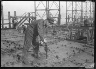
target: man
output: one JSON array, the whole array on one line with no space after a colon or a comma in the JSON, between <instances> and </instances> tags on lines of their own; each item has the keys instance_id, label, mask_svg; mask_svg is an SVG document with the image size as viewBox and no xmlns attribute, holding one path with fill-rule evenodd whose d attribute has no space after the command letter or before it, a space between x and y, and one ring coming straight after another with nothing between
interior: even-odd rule
<instances>
[{"instance_id":1,"label":"man","mask_svg":"<svg viewBox=\"0 0 96 69\"><path fill-rule=\"evenodd\" d=\"M88 26L88 20L86 18L84 21L84 26Z\"/></svg>"},{"instance_id":2,"label":"man","mask_svg":"<svg viewBox=\"0 0 96 69\"><path fill-rule=\"evenodd\" d=\"M16 28L17 24L18 26L18 21L17 23L16 18L14 18L12 19L13 27L15 30Z\"/></svg>"},{"instance_id":3,"label":"man","mask_svg":"<svg viewBox=\"0 0 96 69\"><path fill-rule=\"evenodd\" d=\"M40 43L36 41L37 37L39 36L41 41L44 43L44 29L48 26L54 22L54 20L50 17L49 17L45 20L41 19L33 21L32 23L27 26L28 27L24 29L25 37L24 42L23 55L23 61L25 64L29 64L28 59L27 61L28 57L27 59L28 53L28 51L30 47L33 47L34 55L35 58L38 58L39 44Z\"/></svg>"}]
</instances>

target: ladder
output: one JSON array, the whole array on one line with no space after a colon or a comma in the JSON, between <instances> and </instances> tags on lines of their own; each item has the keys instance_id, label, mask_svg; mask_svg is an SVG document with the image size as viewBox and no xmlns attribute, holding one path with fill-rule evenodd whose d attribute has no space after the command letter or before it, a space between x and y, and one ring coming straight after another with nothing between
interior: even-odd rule
<instances>
[{"instance_id":1,"label":"ladder","mask_svg":"<svg viewBox=\"0 0 96 69\"><path fill-rule=\"evenodd\" d=\"M17 18L18 26L17 24L16 29L21 26L22 26L27 19L28 23L31 23L29 22L35 20L37 18L34 16L35 12L26 12L28 13L25 12L21 17ZM30 19L30 21L28 20Z\"/></svg>"}]
</instances>

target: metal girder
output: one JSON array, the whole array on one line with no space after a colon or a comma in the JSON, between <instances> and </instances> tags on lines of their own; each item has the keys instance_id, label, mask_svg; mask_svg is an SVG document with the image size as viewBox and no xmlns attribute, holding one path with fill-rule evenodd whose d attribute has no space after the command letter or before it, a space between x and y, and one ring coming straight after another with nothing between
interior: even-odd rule
<instances>
[{"instance_id":1,"label":"metal girder","mask_svg":"<svg viewBox=\"0 0 96 69\"><path fill-rule=\"evenodd\" d=\"M36 15L36 19L40 18L39 19L46 19L48 16L50 16L54 18L57 19L57 22L60 23L60 20L62 18L58 19L60 15L60 1L58 1L59 4L56 3L55 1L45 1L45 4L43 3L43 1L41 1L37 4L37 1L34 1L34 6L35 6L35 15ZM56 8L52 8L54 4ZM42 5L42 7L41 8L37 8ZM55 13L52 13L54 11L56 12L56 14ZM42 10L41 8L44 7ZM52 2L52 3L51 2ZM57 11L57 12L56 11ZM41 12L41 13L40 13ZM54 14L55 14L55 15ZM59 16L58 15L59 15ZM45 17L45 18L44 17ZM58 22L59 21L59 22Z\"/></svg>"},{"instance_id":2,"label":"metal girder","mask_svg":"<svg viewBox=\"0 0 96 69\"><path fill-rule=\"evenodd\" d=\"M78 1L80 2L75 1L77 2L72 1L72 2L67 2L66 0L66 20L67 18L66 23L69 23L67 22L71 20L71 21L75 21L73 20L76 19L81 18L81 20L84 20L85 17L84 16L88 17L93 18L92 15L93 14L92 9L93 11L92 6L92 2L90 1L82 2ZM68 16L69 15L71 17L70 20L67 19L69 19ZM89 2L90 4L91 5L88 4ZM70 7L71 9L72 10L69 9ZM69 5L67 4L69 3ZM84 7L85 7L85 8L84 9ZM85 11L84 12L84 10L85 10ZM70 12L70 13L69 14L69 12ZM75 15L75 18L74 17Z\"/></svg>"},{"instance_id":3,"label":"metal girder","mask_svg":"<svg viewBox=\"0 0 96 69\"><path fill-rule=\"evenodd\" d=\"M2 20L1 18L2 22L2 28L4 28L4 18L3 9L3 5L1 0L1 16Z\"/></svg>"}]
</instances>

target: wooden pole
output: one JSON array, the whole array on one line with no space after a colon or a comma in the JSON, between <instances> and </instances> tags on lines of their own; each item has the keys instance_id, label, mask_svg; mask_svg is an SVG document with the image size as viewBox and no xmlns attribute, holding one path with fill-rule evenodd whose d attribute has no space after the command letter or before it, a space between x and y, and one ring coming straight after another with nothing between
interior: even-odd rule
<instances>
[{"instance_id":1,"label":"wooden pole","mask_svg":"<svg viewBox=\"0 0 96 69\"><path fill-rule=\"evenodd\" d=\"M68 20L67 15L67 0L66 3L66 25L67 23L67 18Z\"/></svg>"},{"instance_id":2,"label":"wooden pole","mask_svg":"<svg viewBox=\"0 0 96 69\"><path fill-rule=\"evenodd\" d=\"M28 13L28 14L29 24L30 22L30 13Z\"/></svg>"},{"instance_id":3,"label":"wooden pole","mask_svg":"<svg viewBox=\"0 0 96 69\"><path fill-rule=\"evenodd\" d=\"M16 21L16 11L14 11L14 17ZM13 23L13 22L12 21L12 23Z\"/></svg>"},{"instance_id":4,"label":"wooden pole","mask_svg":"<svg viewBox=\"0 0 96 69\"><path fill-rule=\"evenodd\" d=\"M4 27L4 21L3 10L3 5L1 3L1 11L2 23L2 30Z\"/></svg>"},{"instance_id":5,"label":"wooden pole","mask_svg":"<svg viewBox=\"0 0 96 69\"><path fill-rule=\"evenodd\" d=\"M58 20L59 24L58 22L59 26L61 23L61 19L60 10L61 12L60 7L60 0L59 2L59 19L58 17L59 21Z\"/></svg>"},{"instance_id":6,"label":"wooden pole","mask_svg":"<svg viewBox=\"0 0 96 69\"><path fill-rule=\"evenodd\" d=\"M35 13L35 21L36 19L36 10L37 12L36 5L36 1L34 1L34 5Z\"/></svg>"},{"instance_id":7,"label":"wooden pole","mask_svg":"<svg viewBox=\"0 0 96 69\"><path fill-rule=\"evenodd\" d=\"M49 1L47 1L48 5L46 7L48 12L48 16L50 16L49 11L50 11L49 8Z\"/></svg>"},{"instance_id":8,"label":"wooden pole","mask_svg":"<svg viewBox=\"0 0 96 69\"><path fill-rule=\"evenodd\" d=\"M11 28L11 24L10 17L10 12L8 12L8 16L9 24L9 28Z\"/></svg>"},{"instance_id":9,"label":"wooden pole","mask_svg":"<svg viewBox=\"0 0 96 69\"><path fill-rule=\"evenodd\" d=\"M73 10L74 12L73 7L73 0L72 3L72 22L73 20Z\"/></svg>"},{"instance_id":10,"label":"wooden pole","mask_svg":"<svg viewBox=\"0 0 96 69\"><path fill-rule=\"evenodd\" d=\"M16 19L16 11L14 11L14 16Z\"/></svg>"},{"instance_id":11,"label":"wooden pole","mask_svg":"<svg viewBox=\"0 0 96 69\"><path fill-rule=\"evenodd\" d=\"M85 2L86 4L86 18L87 16L87 1Z\"/></svg>"},{"instance_id":12,"label":"wooden pole","mask_svg":"<svg viewBox=\"0 0 96 69\"><path fill-rule=\"evenodd\" d=\"M84 20L83 15L83 2L81 2L81 19L79 19L83 21Z\"/></svg>"},{"instance_id":13,"label":"wooden pole","mask_svg":"<svg viewBox=\"0 0 96 69\"><path fill-rule=\"evenodd\" d=\"M90 20L91 18L91 1L90 3ZM92 24L92 19L91 22Z\"/></svg>"},{"instance_id":14,"label":"wooden pole","mask_svg":"<svg viewBox=\"0 0 96 69\"><path fill-rule=\"evenodd\" d=\"M46 9L45 7L46 15L46 20L48 16L49 17L48 13L48 9L47 0L46 3ZM48 3L49 5L49 2Z\"/></svg>"},{"instance_id":15,"label":"wooden pole","mask_svg":"<svg viewBox=\"0 0 96 69\"><path fill-rule=\"evenodd\" d=\"M68 14L68 23L70 18Z\"/></svg>"},{"instance_id":16,"label":"wooden pole","mask_svg":"<svg viewBox=\"0 0 96 69\"><path fill-rule=\"evenodd\" d=\"M75 2L75 18L77 18L77 2Z\"/></svg>"}]
</instances>

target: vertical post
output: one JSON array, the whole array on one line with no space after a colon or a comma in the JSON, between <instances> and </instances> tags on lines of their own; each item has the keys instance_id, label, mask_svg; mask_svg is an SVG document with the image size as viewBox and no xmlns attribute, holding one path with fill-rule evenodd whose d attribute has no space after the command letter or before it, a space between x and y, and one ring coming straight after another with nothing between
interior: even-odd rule
<instances>
[{"instance_id":1,"label":"vertical post","mask_svg":"<svg viewBox=\"0 0 96 69\"><path fill-rule=\"evenodd\" d=\"M77 2L75 2L75 18L77 18Z\"/></svg>"},{"instance_id":2,"label":"vertical post","mask_svg":"<svg viewBox=\"0 0 96 69\"><path fill-rule=\"evenodd\" d=\"M61 24L61 20L60 9L60 0L59 3L59 14L58 21L59 19L58 24L59 26Z\"/></svg>"},{"instance_id":3,"label":"vertical post","mask_svg":"<svg viewBox=\"0 0 96 69\"><path fill-rule=\"evenodd\" d=\"M46 9L45 7L46 15L46 19L48 16L48 11L47 0L46 2ZM48 1L48 3L49 3L49 2Z\"/></svg>"},{"instance_id":4,"label":"vertical post","mask_svg":"<svg viewBox=\"0 0 96 69\"><path fill-rule=\"evenodd\" d=\"M76 21L76 18L74 14L74 21Z\"/></svg>"},{"instance_id":5,"label":"vertical post","mask_svg":"<svg viewBox=\"0 0 96 69\"><path fill-rule=\"evenodd\" d=\"M28 13L28 14L29 24L30 22L30 13Z\"/></svg>"},{"instance_id":6,"label":"vertical post","mask_svg":"<svg viewBox=\"0 0 96 69\"><path fill-rule=\"evenodd\" d=\"M4 27L4 20L3 9L3 5L1 3L1 11L2 23L2 30Z\"/></svg>"},{"instance_id":7,"label":"vertical post","mask_svg":"<svg viewBox=\"0 0 96 69\"><path fill-rule=\"evenodd\" d=\"M87 0L86 2L86 18L87 16Z\"/></svg>"},{"instance_id":8,"label":"vertical post","mask_svg":"<svg viewBox=\"0 0 96 69\"><path fill-rule=\"evenodd\" d=\"M16 19L16 11L14 11L14 16Z\"/></svg>"},{"instance_id":9,"label":"vertical post","mask_svg":"<svg viewBox=\"0 0 96 69\"><path fill-rule=\"evenodd\" d=\"M11 28L11 24L10 17L10 12L8 12L8 16L9 24L9 28Z\"/></svg>"},{"instance_id":10,"label":"vertical post","mask_svg":"<svg viewBox=\"0 0 96 69\"><path fill-rule=\"evenodd\" d=\"M90 2L90 20L91 18L91 0ZM92 23L92 20L91 21Z\"/></svg>"},{"instance_id":11,"label":"vertical post","mask_svg":"<svg viewBox=\"0 0 96 69\"><path fill-rule=\"evenodd\" d=\"M49 11L49 1L46 2L48 2L48 6L46 6L48 13L48 14L50 17L49 13L50 9Z\"/></svg>"},{"instance_id":12,"label":"vertical post","mask_svg":"<svg viewBox=\"0 0 96 69\"><path fill-rule=\"evenodd\" d=\"M14 15L15 21L17 19L16 16L16 11L14 11ZM14 24L13 21L12 23Z\"/></svg>"},{"instance_id":13,"label":"vertical post","mask_svg":"<svg viewBox=\"0 0 96 69\"><path fill-rule=\"evenodd\" d=\"M34 1L34 5L35 13L35 21L36 19L36 1Z\"/></svg>"},{"instance_id":14,"label":"vertical post","mask_svg":"<svg viewBox=\"0 0 96 69\"><path fill-rule=\"evenodd\" d=\"M73 20L73 0L72 2L72 22Z\"/></svg>"},{"instance_id":15,"label":"vertical post","mask_svg":"<svg viewBox=\"0 0 96 69\"><path fill-rule=\"evenodd\" d=\"M83 22L83 2L81 2L81 19Z\"/></svg>"},{"instance_id":16,"label":"vertical post","mask_svg":"<svg viewBox=\"0 0 96 69\"><path fill-rule=\"evenodd\" d=\"M93 7L93 20L96 20L94 19L95 17L95 3L94 1L92 5Z\"/></svg>"},{"instance_id":17,"label":"vertical post","mask_svg":"<svg viewBox=\"0 0 96 69\"><path fill-rule=\"evenodd\" d=\"M67 23L67 0L66 2L66 25Z\"/></svg>"},{"instance_id":18,"label":"vertical post","mask_svg":"<svg viewBox=\"0 0 96 69\"><path fill-rule=\"evenodd\" d=\"M50 17L49 10L50 12L49 7L49 1L46 1L46 9L45 7L46 15L46 20L49 15ZM47 37L48 29L48 28L46 28L46 35Z\"/></svg>"},{"instance_id":19,"label":"vertical post","mask_svg":"<svg viewBox=\"0 0 96 69\"><path fill-rule=\"evenodd\" d=\"M68 23L70 18L68 14Z\"/></svg>"}]
</instances>

